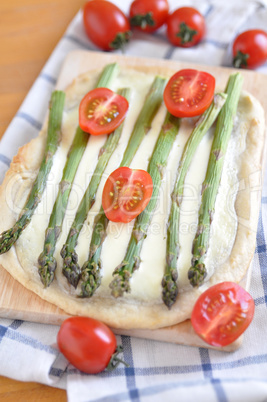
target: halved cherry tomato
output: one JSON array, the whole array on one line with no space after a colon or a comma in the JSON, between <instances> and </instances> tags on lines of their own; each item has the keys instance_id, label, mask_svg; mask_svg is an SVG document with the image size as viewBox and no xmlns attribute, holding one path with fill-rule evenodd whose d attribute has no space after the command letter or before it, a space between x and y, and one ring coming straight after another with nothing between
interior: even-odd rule
<instances>
[{"instance_id":1,"label":"halved cherry tomato","mask_svg":"<svg viewBox=\"0 0 267 402\"><path fill-rule=\"evenodd\" d=\"M93 374L103 371L108 365L116 350L117 344L115 336L111 330L103 323L91 318L78 316L76 317L70 317L63 322L57 336L57 342L60 351L74 367L86 373Z\"/></svg>"},{"instance_id":2,"label":"halved cherry tomato","mask_svg":"<svg viewBox=\"0 0 267 402\"><path fill-rule=\"evenodd\" d=\"M165 23L167 19L169 10L169 6L167 0L136 0L131 3L130 9L130 21L131 25L141 30L141 31L150 33L155 31Z\"/></svg>"},{"instance_id":3,"label":"halved cherry tomato","mask_svg":"<svg viewBox=\"0 0 267 402\"><path fill-rule=\"evenodd\" d=\"M255 68L263 64L267 61L267 32L263 31L264 30L253 29L244 32L237 36L233 44L233 63L235 67L240 68Z\"/></svg>"},{"instance_id":4,"label":"halved cherry tomato","mask_svg":"<svg viewBox=\"0 0 267 402\"><path fill-rule=\"evenodd\" d=\"M83 19L85 30L89 38L95 45L104 50L112 50L121 48L129 41L130 35L130 25L129 21L123 12L114 4L105 0L92 0L85 3L83 14Z\"/></svg>"},{"instance_id":5,"label":"halved cherry tomato","mask_svg":"<svg viewBox=\"0 0 267 402\"><path fill-rule=\"evenodd\" d=\"M205 34L206 28L205 24L205 20L203 16L199 11L194 8L190 7L183 7L174 11L169 17L167 21L167 36L170 42L175 46L186 47L190 47L196 45L202 39Z\"/></svg>"},{"instance_id":6,"label":"halved cherry tomato","mask_svg":"<svg viewBox=\"0 0 267 402\"><path fill-rule=\"evenodd\" d=\"M111 173L106 182L103 190L102 201L102 205L105 213L108 219L114 222L122 222L127 223L131 221L145 209L151 198L153 190L153 182L149 173L143 170L134 170L127 167L120 167Z\"/></svg>"},{"instance_id":7,"label":"halved cherry tomato","mask_svg":"<svg viewBox=\"0 0 267 402\"><path fill-rule=\"evenodd\" d=\"M247 328L251 322L254 314L255 304L250 294L237 284L232 282L222 282L211 287L204 292L198 299L193 309L191 320L195 332L206 342L211 345L218 347L225 346L235 341Z\"/></svg>"},{"instance_id":8,"label":"halved cherry tomato","mask_svg":"<svg viewBox=\"0 0 267 402\"><path fill-rule=\"evenodd\" d=\"M85 95L80 104L79 111L79 124L82 130L96 136L97 135L108 134L115 130L124 120L129 106L126 98L115 93L107 88L96 88Z\"/></svg>"},{"instance_id":9,"label":"halved cherry tomato","mask_svg":"<svg viewBox=\"0 0 267 402\"><path fill-rule=\"evenodd\" d=\"M215 83L215 78L208 73L192 69L186 69L178 71L169 80L164 91L164 101L167 108L170 113L177 117L193 117L202 114L210 105L214 97Z\"/></svg>"}]
</instances>

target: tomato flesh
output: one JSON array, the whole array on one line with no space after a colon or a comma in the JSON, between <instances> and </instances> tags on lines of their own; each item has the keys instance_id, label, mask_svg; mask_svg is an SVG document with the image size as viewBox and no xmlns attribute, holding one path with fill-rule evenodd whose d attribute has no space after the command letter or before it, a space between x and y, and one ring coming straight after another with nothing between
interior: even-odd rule
<instances>
[{"instance_id":1,"label":"tomato flesh","mask_svg":"<svg viewBox=\"0 0 267 402\"><path fill-rule=\"evenodd\" d=\"M258 67L266 62L267 58L267 32L263 31L264 30L252 29L244 32L237 36L233 44L233 54L234 58L233 63L235 67L248 68L254 68Z\"/></svg>"},{"instance_id":2,"label":"tomato flesh","mask_svg":"<svg viewBox=\"0 0 267 402\"><path fill-rule=\"evenodd\" d=\"M151 176L145 170L134 170L127 167L120 167L110 174L106 182L103 190L102 201L102 206L107 217L110 221L127 223L131 221L145 209L152 195L153 189L153 182Z\"/></svg>"},{"instance_id":3,"label":"tomato flesh","mask_svg":"<svg viewBox=\"0 0 267 402\"><path fill-rule=\"evenodd\" d=\"M140 30L144 32L150 33L155 31L165 23L167 19L169 10L169 6L167 0L136 0L131 3L129 14L130 16L130 21L133 26Z\"/></svg>"},{"instance_id":4,"label":"tomato flesh","mask_svg":"<svg viewBox=\"0 0 267 402\"><path fill-rule=\"evenodd\" d=\"M96 88L85 95L80 104L79 111L79 124L82 130L93 135L109 134L117 128L124 120L129 106L127 99L106 88Z\"/></svg>"},{"instance_id":5,"label":"tomato flesh","mask_svg":"<svg viewBox=\"0 0 267 402\"><path fill-rule=\"evenodd\" d=\"M199 11L194 8L190 7L181 7L176 10L168 17L167 24L167 36L169 40L174 46L185 47L191 47L197 44L201 41L205 34L206 29L205 20L203 16Z\"/></svg>"},{"instance_id":6,"label":"tomato flesh","mask_svg":"<svg viewBox=\"0 0 267 402\"><path fill-rule=\"evenodd\" d=\"M117 344L115 336L111 330L103 323L88 317L70 317L63 322L57 336L57 342L60 351L74 367L86 373L93 374L103 371L108 365L112 356L116 350Z\"/></svg>"},{"instance_id":7,"label":"tomato flesh","mask_svg":"<svg viewBox=\"0 0 267 402\"><path fill-rule=\"evenodd\" d=\"M255 305L251 295L236 283L230 282L222 282L207 289L198 299L194 306L191 318L192 325L195 331L204 341L213 346L220 347L225 346L235 341L247 328L251 322L254 314Z\"/></svg>"},{"instance_id":8,"label":"tomato flesh","mask_svg":"<svg viewBox=\"0 0 267 402\"><path fill-rule=\"evenodd\" d=\"M202 114L210 105L214 97L215 83L215 78L208 73L192 69L186 69L178 71L169 80L164 91L164 101L166 106L170 113L177 117L193 117Z\"/></svg>"}]
</instances>

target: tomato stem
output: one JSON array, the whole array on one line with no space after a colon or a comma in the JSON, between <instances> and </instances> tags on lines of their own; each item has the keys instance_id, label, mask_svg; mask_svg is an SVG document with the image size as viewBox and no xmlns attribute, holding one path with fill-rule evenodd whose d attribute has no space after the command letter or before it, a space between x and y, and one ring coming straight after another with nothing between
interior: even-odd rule
<instances>
[{"instance_id":1,"label":"tomato stem","mask_svg":"<svg viewBox=\"0 0 267 402\"><path fill-rule=\"evenodd\" d=\"M130 22L131 26L136 27L141 27L139 28L144 29L148 26L152 27L155 26L155 22L153 18L153 13L151 12L149 12L145 14L137 14L134 16L130 18Z\"/></svg>"},{"instance_id":2,"label":"tomato stem","mask_svg":"<svg viewBox=\"0 0 267 402\"><path fill-rule=\"evenodd\" d=\"M191 29L188 25L183 22L182 22L179 27L179 30L177 34L175 35L180 38L181 38L181 44L184 44L182 45L189 43L193 41L193 37L197 34L197 31L193 29Z\"/></svg>"},{"instance_id":3,"label":"tomato stem","mask_svg":"<svg viewBox=\"0 0 267 402\"><path fill-rule=\"evenodd\" d=\"M234 67L238 68L247 67L247 61L249 57L249 54L241 52L242 51L237 51L237 52L233 60L233 63Z\"/></svg>"},{"instance_id":4,"label":"tomato stem","mask_svg":"<svg viewBox=\"0 0 267 402\"><path fill-rule=\"evenodd\" d=\"M123 359L118 358L118 355L123 352L123 348L122 345L118 345L115 351L111 357L111 358L107 367L106 368L107 371L112 371L121 363L125 365L126 367L130 367L129 364L122 360Z\"/></svg>"},{"instance_id":5,"label":"tomato stem","mask_svg":"<svg viewBox=\"0 0 267 402\"><path fill-rule=\"evenodd\" d=\"M131 31L128 31L124 32L119 32L110 44L109 43L110 48L115 49L120 49L124 50L125 45L129 42L131 35Z\"/></svg>"}]
</instances>

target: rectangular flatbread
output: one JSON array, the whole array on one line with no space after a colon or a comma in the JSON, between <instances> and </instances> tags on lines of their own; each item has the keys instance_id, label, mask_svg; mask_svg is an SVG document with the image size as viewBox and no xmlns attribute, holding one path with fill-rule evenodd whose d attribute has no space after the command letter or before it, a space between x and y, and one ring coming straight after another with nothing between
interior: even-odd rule
<instances>
[{"instance_id":1,"label":"rectangular flatbread","mask_svg":"<svg viewBox=\"0 0 267 402\"><path fill-rule=\"evenodd\" d=\"M109 222L101 252L100 284L92 297L81 297L81 282L75 287L69 284L62 272L63 264L61 253L81 200L91 180L107 137L103 136L96 137L88 136L88 141L77 170L70 194L61 232L57 241L54 255L56 260L55 278L48 287L43 286L39 274L38 259L43 250L46 231L56 198L61 186L62 173L78 126L78 109L80 101L89 90L95 87L102 69L90 68L78 77L65 89L66 94L61 131L62 137L58 148L53 158L53 162L42 197L29 223L9 251L1 255L0 264L25 287L69 314L89 316L103 321L114 328L131 329L155 329L177 324L189 319L195 302L201 293L214 284L224 281L240 282L247 272L255 249L257 222L260 204L260 193L255 194L252 189L259 185L262 173L265 133L264 111L258 100L248 92L242 91L226 156L212 223L209 247L206 259L207 275L202 286L193 288L187 279L192 257L192 244L196 233L202 185L206 172L214 131L213 126L201 141L187 174L179 230L180 252L177 264L178 280L178 298L170 309L162 302L162 279L166 263L166 245L167 225L173 188L180 159L185 145L196 123L196 119L182 119L165 168L162 172L162 179L158 202L140 253L140 264L130 277L130 291L117 298L113 297L109 286L113 278L113 272L123 261L133 231L134 221L126 224ZM78 238L76 249L79 267L83 267L88 258L91 239L95 224L95 218L100 210L103 187L109 174L119 166L133 130L155 76L160 75L168 79L176 70L163 64L155 66L150 64L119 62L119 73L109 86L114 92L123 87L130 87L130 106L118 144L104 171L95 195L94 203L89 211ZM42 161L46 144L48 123L46 123L39 136L21 148L14 158L0 189L0 232L12 227L19 217L36 178ZM162 102L152 123L130 164L130 168L146 170L166 115L166 108ZM218 81L216 92L223 91L227 81Z\"/></svg>"}]
</instances>

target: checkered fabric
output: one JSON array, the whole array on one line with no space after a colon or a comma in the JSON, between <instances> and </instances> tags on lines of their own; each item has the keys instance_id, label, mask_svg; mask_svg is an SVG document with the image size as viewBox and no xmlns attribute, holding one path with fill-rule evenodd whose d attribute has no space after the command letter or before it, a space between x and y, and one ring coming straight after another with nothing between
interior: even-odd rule
<instances>
[{"instance_id":1,"label":"checkered fabric","mask_svg":"<svg viewBox=\"0 0 267 402\"><path fill-rule=\"evenodd\" d=\"M257 246L253 262L253 272L250 292L254 298L256 306L255 316L252 324L246 332L242 347L234 353L229 353L201 348L188 347L122 336L117 338L124 348L124 359L131 367L120 366L111 373L106 372L96 375L86 375L73 368L59 352L56 345L57 326L39 324L0 318L0 374L5 376L23 381L34 381L66 389L69 402L90 401L160 401L164 400L168 401L251 402L267 401L267 345L266 338L267 316L267 270L266 247L267 223L267 181L263 189L262 203L257 236ZM172 10L181 6L190 5L197 7L205 16L207 25L207 34L204 41L194 48L186 49L173 47L166 39L164 28L153 35L135 33L133 39L126 49L125 55L152 57L224 66L231 66L231 45L237 33L250 28L267 29L267 1L186 1L169 0ZM64 58L72 50L79 49L98 50L87 38L83 29L81 12L79 12L70 25L46 64L7 130L0 144L0 173L3 178L12 158L21 146L37 135L44 120L49 99L56 82ZM130 0L113 0L124 12L128 11ZM267 74L267 63L257 70Z\"/></svg>"}]
</instances>

